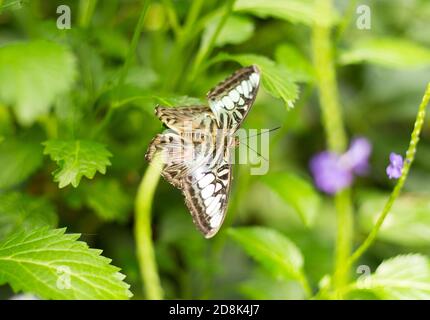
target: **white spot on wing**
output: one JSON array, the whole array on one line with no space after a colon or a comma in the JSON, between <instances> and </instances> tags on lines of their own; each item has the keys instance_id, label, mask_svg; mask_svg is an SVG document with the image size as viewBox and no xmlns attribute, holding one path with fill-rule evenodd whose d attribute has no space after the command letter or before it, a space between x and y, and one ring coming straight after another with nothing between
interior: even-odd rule
<instances>
[{"instance_id":1,"label":"white spot on wing","mask_svg":"<svg viewBox=\"0 0 430 320\"><path fill-rule=\"evenodd\" d=\"M222 215L223 214L219 213L217 214L211 218L210 223L211 227L214 228L218 227L220 224L222 220Z\"/></svg>"},{"instance_id":2,"label":"white spot on wing","mask_svg":"<svg viewBox=\"0 0 430 320\"><path fill-rule=\"evenodd\" d=\"M255 87L257 87L259 83L259 75L256 73L252 73L250 77L250 79Z\"/></svg>"},{"instance_id":3,"label":"white spot on wing","mask_svg":"<svg viewBox=\"0 0 430 320\"><path fill-rule=\"evenodd\" d=\"M215 178L214 174L211 173L204 176L198 181L198 185L200 188L204 188L214 180Z\"/></svg>"},{"instance_id":4,"label":"white spot on wing","mask_svg":"<svg viewBox=\"0 0 430 320\"><path fill-rule=\"evenodd\" d=\"M234 89L230 91L229 95L232 101L234 102L238 102L240 98L240 97L239 93L235 90Z\"/></svg>"},{"instance_id":5,"label":"white spot on wing","mask_svg":"<svg viewBox=\"0 0 430 320\"><path fill-rule=\"evenodd\" d=\"M247 98L249 98L249 94L248 85L246 80L243 80L241 84L243 91L244 96Z\"/></svg>"},{"instance_id":6,"label":"white spot on wing","mask_svg":"<svg viewBox=\"0 0 430 320\"><path fill-rule=\"evenodd\" d=\"M222 98L222 102L227 109L230 110L234 108L234 104L232 100L227 96L225 96Z\"/></svg>"},{"instance_id":7,"label":"white spot on wing","mask_svg":"<svg viewBox=\"0 0 430 320\"><path fill-rule=\"evenodd\" d=\"M210 184L207 186L203 189L202 188L201 194L203 199L207 199L209 197L213 194L215 188L214 184Z\"/></svg>"},{"instance_id":8,"label":"white spot on wing","mask_svg":"<svg viewBox=\"0 0 430 320\"><path fill-rule=\"evenodd\" d=\"M206 209L206 211L207 215L212 216L215 214L220 207L221 205L220 198L221 200L221 195L217 195L215 198Z\"/></svg>"},{"instance_id":9,"label":"white spot on wing","mask_svg":"<svg viewBox=\"0 0 430 320\"><path fill-rule=\"evenodd\" d=\"M247 81L248 88L250 93L253 91L253 86L250 80Z\"/></svg>"},{"instance_id":10,"label":"white spot on wing","mask_svg":"<svg viewBox=\"0 0 430 320\"><path fill-rule=\"evenodd\" d=\"M219 172L218 171L218 176L222 176L228 173L230 171L227 169L225 169L223 170Z\"/></svg>"},{"instance_id":11,"label":"white spot on wing","mask_svg":"<svg viewBox=\"0 0 430 320\"><path fill-rule=\"evenodd\" d=\"M220 183L216 183L215 192L217 192L222 189L222 184Z\"/></svg>"},{"instance_id":12,"label":"white spot on wing","mask_svg":"<svg viewBox=\"0 0 430 320\"><path fill-rule=\"evenodd\" d=\"M239 93L239 94L243 94L243 90L241 85L240 84L236 87L236 91L240 92Z\"/></svg>"}]
</instances>

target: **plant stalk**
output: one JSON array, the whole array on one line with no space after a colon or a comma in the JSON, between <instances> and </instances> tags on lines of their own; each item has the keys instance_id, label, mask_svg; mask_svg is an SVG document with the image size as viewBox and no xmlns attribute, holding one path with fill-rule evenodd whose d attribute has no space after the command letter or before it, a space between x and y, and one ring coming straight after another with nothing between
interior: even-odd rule
<instances>
[{"instance_id":1,"label":"plant stalk","mask_svg":"<svg viewBox=\"0 0 430 320\"><path fill-rule=\"evenodd\" d=\"M343 122L337 86L335 66L334 64L331 40L331 35L332 29L329 24L316 22L313 27L312 34L312 44L314 65L316 72L321 110L322 121L328 145L328 149L333 152L340 153L345 151L347 144L347 140ZM337 231L335 261L335 267L333 283L336 288L340 288L348 282L349 269L345 268L351 250L353 229L353 215L351 202L350 191L347 189L336 194L335 199L335 203L337 219ZM331 0L321 0L316 2L315 10L324 16L330 16L333 9L333 5Z\"/></svg>"},{"instance_id":2,"label":"plant stalk","mask_svg":"<svg viewBox=\"0 0 430 320\"><path fill-rule=\"evenodd\" d=\"M138 189L135 201L135 227L134 227L138 261L141 275L143 282L144 289L147 299L154 300L159 300L163 299L163 291L160 283L160 279L158 274L153 241L152 239L151 218L152 203L154 194L159 181L162 168L162 163L159 157L156 155L149 165L143 177Z\"/></svg>"},{"instance_id":3,"label":"plant stalk","mask_svg":"<svg viewBox=\"0 0 430 320\"><path fill-rule=\"evenodd\" d=\"M426 112L426 108L430 99L430 82L427 86L425 93L420 104L411 137L408 149L406 153L406 157L402 171L402 174L396 184L375 224L367 237L364 241L352 255L347 263L349 267L353 265L373 243L384 221L391 209L395 201L399 195L409 174L410 168L414 160L420 134L424 123Z\"/></svg>"}]
</instances>

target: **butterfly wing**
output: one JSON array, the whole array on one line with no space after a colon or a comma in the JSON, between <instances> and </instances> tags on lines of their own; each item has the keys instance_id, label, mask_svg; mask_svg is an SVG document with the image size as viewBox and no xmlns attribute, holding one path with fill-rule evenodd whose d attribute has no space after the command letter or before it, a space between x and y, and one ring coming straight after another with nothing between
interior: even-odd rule
<instances>
[{"instance_id":1,"label":"butterfly wing","mask_svg":"<svg viewBox=\"0 0 430 320\"><path fill-rule=\"evenodd\" d=\"M231 171L231 164L223 158L217 165L211 167L207 164L198 167L189 174L185 179L182 190L186 200L186 204L192 215L194 223L206 238L211 238L218 232L225 218L230 190L232 176Z\"/></svg>"},{"instance_id":2,"label":"butterfly wing","mask_svg":"<svg viewBox=\"0 0 430 320\"><path fill-rule=\"evenodd\" d=\"M230 149L223 143L214 143L215 139L203 140L202 136L217 128L216 120L210 108L193 107L189 108L171 108L157 107L156 114L164 124L170 128L167 132L157 135L150 144L145 158L149 161L153 160L155 154L159 153L164 164L162 175L167 181L183 192L186 204L193 218L194 223L207 239L214 236L221 226L225 216L231 183ZM187 132L191 124L192 130L189 135ZM224 141L224 137L217 137L219 141Z\"/></svg>"},{"instance_id":3,"label":"butterfly wing","mask_svg":"<svg viewBox=\"0 0 430 320\"><path fill-rule=\"evenodd\" d=\"M146 156L147 160L151 161L156 151L161 153L165 164L162 174L165 179L183 192L186 204L192 215L194 223L206 238L213 237L219 230L225 217L226 213L232 177L232 168L230 158L230 149L233 135L248 113L255 99L259 87L260 75L258 68L253 66L241 69L211 90L207 96L210 108L201 106L170 108L158 106L156 110L156 116L172 131L155 136L149 147ZM211 140L211 135L215 134L217 129L221 129L221 136Z\"/></svg>"},{"instance_id":4,"label":"butterfly wing","mask_svg":"<svg viewBox=\"0 0 430 320\"><path fill-rule=\"evenodd\" d=\"M210 108L206 106L197 106L175 107L173 108L161 106L157 106L155 109L155 114L160 120L164 124L169 128L179 133L187 131L195 131L197 130L202 131L206 129L211 129L207 126L215 118Z\"/></svg>"},{"instance_id":5,"label":"butterfly wing","mask_svg":"<svg viewBox=\"0 0 430 320\"><path fill-rule=\"evenodd\" d=\"M243 121L253 104L258 91L260 80L260 72L256 66L248 66L237 71L227 79L220 83L207 94L209 105L217 120L217 122L220 128L227 128L235 132Z\"/></svg>"}]
</instances>

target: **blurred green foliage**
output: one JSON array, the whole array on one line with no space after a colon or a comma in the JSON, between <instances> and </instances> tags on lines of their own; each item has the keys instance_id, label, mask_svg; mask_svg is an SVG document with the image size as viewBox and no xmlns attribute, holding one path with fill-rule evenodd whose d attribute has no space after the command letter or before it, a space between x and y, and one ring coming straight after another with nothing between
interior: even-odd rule
<instances>
[{"instance_id":1,"label":"blurred green foliage","mask_svg":"<svg viewBox=\"0 0 430 320\"><path fill-rule=\"evenodd\" d=\"M152 112L157 103L174 106L205 103L205 93L241 65L258 64L262 72L262 85L255 104L243 126L247 128L281 128L270 135L270 173L266 176L251 176L247 165L236 165L226 225L214 239L206 240L196 231L180 193L164 181L159 184L152 202L152 236L161 284L166 298L197 299L219 298L282 299L331 298L324 291L333 274L336 233L335 208L331 197L321 194L312 186L308 165L311 155L326 148L321 121L311 49L311 28L316 24L330 27L343 116L348 137L366 136L373 145L370 173L356 181L352 189L354 212L354 246L362 242L382 209L393 184L385 175L389 152L405 153L418 106L426 84L430 79L430 2L423 0L390 0L360 1L371 9L371 30L360 30L356 25L356 1L337 1L335 10L327 17L314 8L315 0L236 0L229 12L228 1L154 0L149 4L134 52L132 40L146 0L15 1L0 0L0 285L0 297L7 298L21 289L42 298L129 298L128 284L135 299L144 298L147 288L141 277L133 230L133 211L136 192L147 167L144 155L150 139L163 128ZM368 278L351 268L350 284L343 289L342 297L391 299L430 298L429 248L430 212L428 182L430 178L430 129L426 122L415 162L405 187L406 191L396 202L378 234L377 241L358 263L369 267L373 274ZM71 8L71 29L57 29L57 7L64 4ZM56 282L63 265L72 268L72 290L60 290ZM101 248L105 257L91 247Z\"/></svg>"}]
</instances>

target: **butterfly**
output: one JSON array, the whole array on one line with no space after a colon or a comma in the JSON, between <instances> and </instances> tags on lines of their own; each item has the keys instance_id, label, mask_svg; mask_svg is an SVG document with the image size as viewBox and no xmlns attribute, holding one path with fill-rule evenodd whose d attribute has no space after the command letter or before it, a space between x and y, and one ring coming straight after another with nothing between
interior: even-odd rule
<instances>
[{"instance_id":1,"label":"butterfly","mask_svg":"<svg viewBox=\"0 0 430 320\"><path fill-rule=\"evenodd\" d=\"M260 80L260 73L258 68L253 65L240 69L209 91L207 97L209 106L196 105L171 108L158 105L155 109L155 114L168 129L164 132L155 136L149 145L145 158L151 162L158 153L161 157L163 165L161 175L171 184L182 191L185 198L185 202L192 216L194 223L206 238L211 238L218 232L226 215L232 179L232 164L233 150L239 143L235 137L235 133L244 120L254 102L258 91Z\"/></svg>"}]
</instances>

